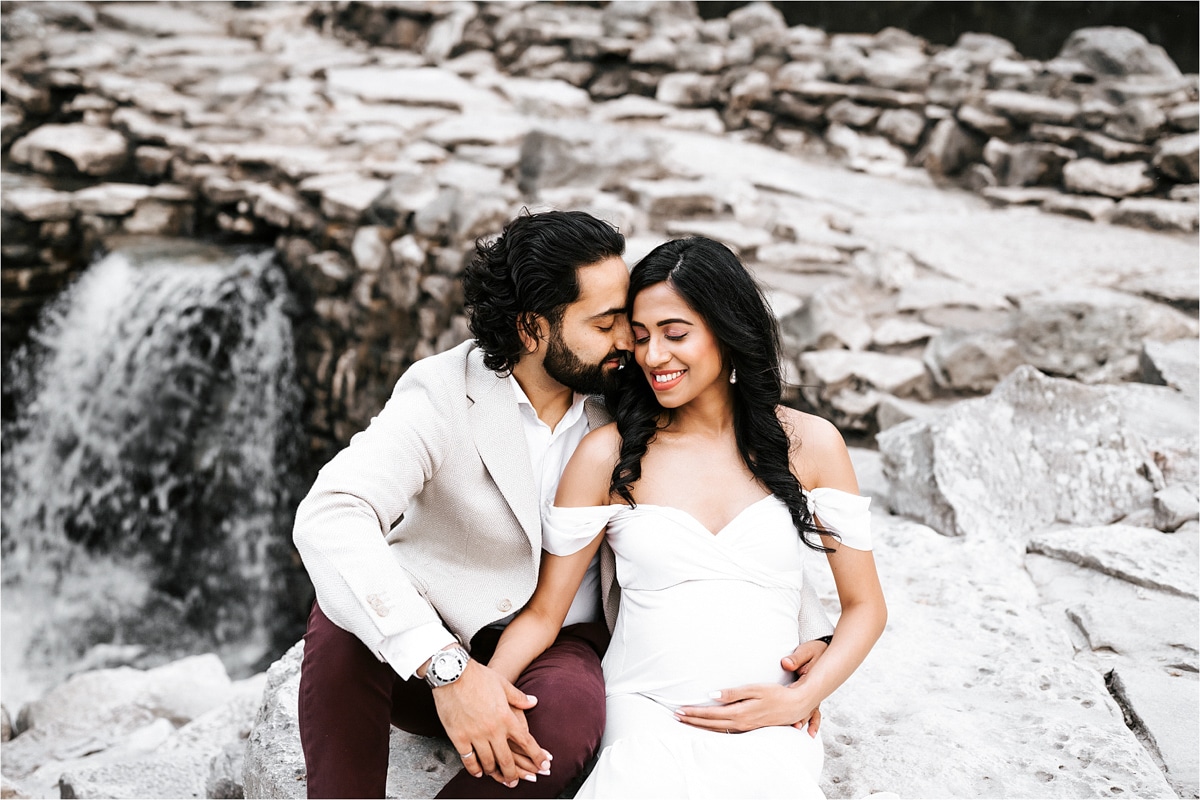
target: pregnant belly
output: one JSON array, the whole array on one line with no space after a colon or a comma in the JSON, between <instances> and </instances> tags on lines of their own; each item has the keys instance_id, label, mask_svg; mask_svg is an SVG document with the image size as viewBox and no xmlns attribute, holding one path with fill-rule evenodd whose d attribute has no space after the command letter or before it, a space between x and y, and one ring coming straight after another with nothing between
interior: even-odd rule
<instances>
[{"instance_id":1,"label":"pregnant belly","mask_svg":"<svg viewBox=\"0 0 1200 800\"><path fill-rule=\"evenodd\" d=\"M799 591L766 588L742 581L710 580L685 582L662 590L622 590L620 615L603 665L608 695L635 693L647 695L669 706L710 704L710 692L752 683L789 683L794 677L782 669L779 661L796 647Z\"/></svg>"}]
</instances>

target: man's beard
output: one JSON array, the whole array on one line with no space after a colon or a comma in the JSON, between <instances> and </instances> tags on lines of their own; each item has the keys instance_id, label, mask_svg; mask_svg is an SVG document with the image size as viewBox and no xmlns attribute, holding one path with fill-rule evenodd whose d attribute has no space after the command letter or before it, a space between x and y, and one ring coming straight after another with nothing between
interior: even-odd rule
<instances>
[{"instance_id":1,"label":"man's beard","mask_svg":"<svg viewBox=\"0 0 1200 800\"><path fill-rule=\"evenodd\" d=\"M620 351L614 350L598 364L586 364L575 354L563 340L558 326L552 326L551 332L544 361L544 368L550 376L561 384L580 394L597 395L606 393L616 387L619 372L617 368L605 368L604 363L615 358L624 362L624 354Z\"/></svg>"}]
</instances>

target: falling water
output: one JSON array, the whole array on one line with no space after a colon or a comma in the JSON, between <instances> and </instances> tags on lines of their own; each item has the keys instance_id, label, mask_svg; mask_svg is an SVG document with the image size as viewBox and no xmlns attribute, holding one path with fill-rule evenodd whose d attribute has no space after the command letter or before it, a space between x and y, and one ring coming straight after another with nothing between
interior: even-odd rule
<instances>
[{"instance_id":1,"label":"falling water","mask_svg":"<svg viewBox=\"0 0 1200 800\"><path fill-rule=\"evenodd\" d=\"M17 412L4 429L2 547L4 696L10 708L73 670L117 663L153 664L190 652L217 650L235 675L268 656L290 614L282 608L298 573L287 536L294 504L299 405L285 281L270 252L241 255L199 245L155 241L131 245L98 261L44 313L27 346L15 356L6 376Z\"/></svg>"}]
</instances>

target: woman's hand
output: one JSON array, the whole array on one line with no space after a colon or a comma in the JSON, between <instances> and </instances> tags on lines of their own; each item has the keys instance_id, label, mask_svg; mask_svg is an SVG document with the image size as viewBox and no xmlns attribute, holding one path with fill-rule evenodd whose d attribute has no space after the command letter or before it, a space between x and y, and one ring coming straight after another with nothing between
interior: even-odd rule
<instances>
[{"instance_id":1,"label":"woman's hand","mask_svg":"<svg viewBox=\"0 0 1200 800\"><path fill-rule=\"evenodd\" d=\"M718 705L681 707L674 716L683 723L718 732L738 733L769 726L791 726L802 728L808 725L810 735L815 737L816 727L810 724L815 714L819 725L819 700L808 693L801 680L789 686L774 684L754 684L712 693Z\"/></svg>"}]
</instances>

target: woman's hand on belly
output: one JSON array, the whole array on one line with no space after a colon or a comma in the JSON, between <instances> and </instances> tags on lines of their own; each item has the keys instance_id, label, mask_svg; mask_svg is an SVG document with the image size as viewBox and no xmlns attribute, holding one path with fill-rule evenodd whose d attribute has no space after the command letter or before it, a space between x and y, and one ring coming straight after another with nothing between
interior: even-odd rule
<instances>
[{"instance_id":1,"label":"woman's hand on belly","mask_svg":"<svg viewBox=\"0 0 1200 800\"><path fill-rule=\"evenodd\" d=\"M772 726L810 727L810 735L816 735L816 725L809 725L810 721L819 724L818 699L803 688L803 680L789 686L774 684L754 684L712 693L714 705L681 707L674 715L682 723L718 732L736 733Z\"/></svg>"}]
</instances>

